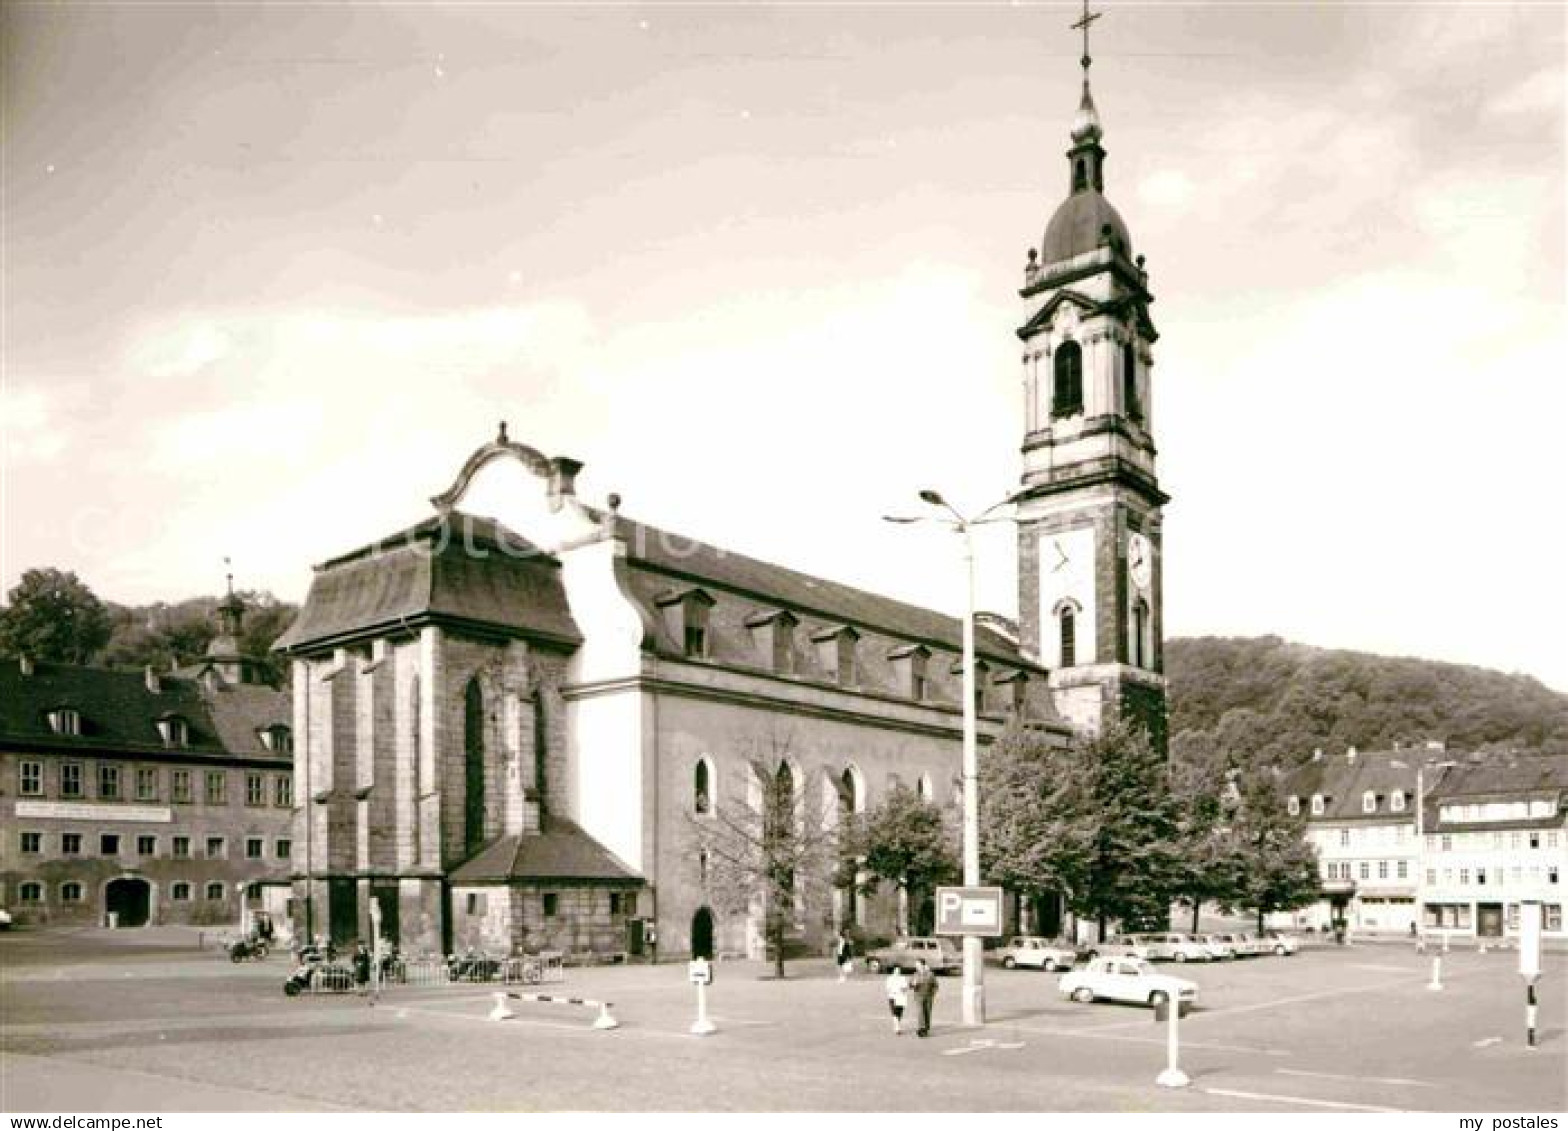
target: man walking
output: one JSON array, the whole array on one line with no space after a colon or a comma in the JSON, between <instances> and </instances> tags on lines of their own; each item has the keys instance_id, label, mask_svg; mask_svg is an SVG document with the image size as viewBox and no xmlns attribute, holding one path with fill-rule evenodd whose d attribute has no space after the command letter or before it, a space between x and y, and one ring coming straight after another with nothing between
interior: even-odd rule
<instances>
[{"instance_id":1,"label":"man walking","mask_svg":"<svg viewBox=\"0 0 1568 1131\"><path fill-rule=\"evenodd\" d=\"M911 988L916 995L919 1011L917 1035L922 1038L929 1036L934 999L938 988L936 976L924 959L918 959L916 970L910 982Z\"/></svg>"},{"instance_id":2,"label":"man walking","mask_svg":"<svg viewBox=\"0 0 1568 1131\"><path fill-rule=\"evenodd\" d=\"M834 950L834 960L839 972L838 982L844 983L853 969L853 951L852 946L844 931L840 930L837 935Z\"/></svg>"}]
</instances>

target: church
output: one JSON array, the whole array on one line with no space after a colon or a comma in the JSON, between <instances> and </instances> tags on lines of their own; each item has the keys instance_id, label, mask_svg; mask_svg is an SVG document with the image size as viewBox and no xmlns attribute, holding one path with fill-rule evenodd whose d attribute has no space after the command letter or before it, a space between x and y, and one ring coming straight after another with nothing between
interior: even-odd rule
<instances>
[{"instance_id":1,"label":"church","mask_svg":"<svg viewBox=\"0 0 1568 1131\"><path fill-rule=\"evenodd\" d=\"M422 521L317 566L302 613L275 647L291 661L297 787L295 929L345 940L369 934L373 900L385 933L407 952L480 948L497 955L524 952L763 956L761 908L728 908L713 889L701 831L728 805L757 802L760 778L772 778L833 821L872 809L902 786L957 814L961 810L962 624L958 619L663 531L623 515L615 495L596 505L577 495L578 462L509 437L505 426L470 456ZM1013 498L1018 532L1019 619L976 616L975 705L982 744L1018 724L1065 741L1111 717L1134 717L1164 746L1161 493L1155 473L1151 292L1126 224L1107 199L1103 129L1090 90L1086 49L1082 94L1065 155L1065 194L1026 261L1021 289L1022 477ZM823 900L798 899L790 937L818 953L839 927L891 935L898 911L889 895L864 898L849 883ZM1019 928L1055 933L1055 908L1030 908Z\"/></svg>"}]
</instances>

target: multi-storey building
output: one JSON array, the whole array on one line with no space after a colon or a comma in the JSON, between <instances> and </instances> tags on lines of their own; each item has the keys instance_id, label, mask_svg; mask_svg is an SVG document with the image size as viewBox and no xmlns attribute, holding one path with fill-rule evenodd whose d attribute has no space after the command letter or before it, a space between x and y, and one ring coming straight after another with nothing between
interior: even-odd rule
<instances>
[{"instance_id":1,"label":"multi-storey building","mask_svg":"<svg viewBox=\"0 0 1568 1131\"><path fill-rule=\"evenodd\" d=\"M239 665L233 631L218 636L198 679L14 659L0 662L0 900L21 923L92 923L125 927L167 923L232 923L242 919L242 907L269 908L282 920L293 860L294 784L289 696L264 684L244 681L256 668ZM239 606L231 602L222 616L237 629Z\"/></svg>"}]
</instances>

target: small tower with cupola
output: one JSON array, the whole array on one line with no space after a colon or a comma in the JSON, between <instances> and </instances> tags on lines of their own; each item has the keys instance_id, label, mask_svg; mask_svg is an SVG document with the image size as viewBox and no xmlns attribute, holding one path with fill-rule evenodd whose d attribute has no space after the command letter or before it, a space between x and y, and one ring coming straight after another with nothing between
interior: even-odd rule
<instances>
[{"instance_id":1,"label":"small tower with cupola","mask_svg":"<svg viewBox=\"0 0 1568 1131\"><path fill-rule=\"evenodd\" d=\"M1094 18L1085 8L1082 92L1066 152L1067 194L1048 222L1041 244L1028 250L1022 290L1021 354L1025 412L1022 483L1018 498L1020 621L1024 644L1052 671L1051 684L1059 712L1083 731L1096 733L1110 717L1141 721L1161 749L1165 745L1166 719L1162 639L1162 506L1170 500L1158 487L1155 465L1152 347L1158 336L1148 311L1152 301L1143 255L1135 255L1128 227L1106 196L1106 150L1089 80L1088 27Z\"/></svg>"}]
</instances>

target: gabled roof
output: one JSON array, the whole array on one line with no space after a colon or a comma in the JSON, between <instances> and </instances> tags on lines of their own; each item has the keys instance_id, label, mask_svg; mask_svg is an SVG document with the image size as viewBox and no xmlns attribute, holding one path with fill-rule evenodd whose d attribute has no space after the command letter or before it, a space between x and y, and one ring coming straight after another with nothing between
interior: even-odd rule
<instances>
[{"instance_id":1,"label":"gabled roof","mask_svg":"<svg viewBox=\"0 0 1568 1131\"><path fill-rule=\"evenodd\" d=\"M428 623L463 624L575 645L582 639L568 608L556 560L498 522L454 511L444 517L438 516L318 566L301 613L273 647L281 651L331 647L337 643Z\"/></svg>"},{"instance_id":2,"label":"gabled roof","mask_svg":"<svg viewBox=\"0 0 1568 1131\"><path fill-rule=\"evenodd\" d=\"M572 822L564 818L545 814L540 833L512 835L500 838L454 869L449 880L454 885L519 882L540 883L548 882L642 884L642 878Z\"/></svg>"},{"instance_id":3,"label":"gabled roof","mask_svg":"<svg viewBox=\"0 0 1568 1131\"><path fill-rule=\"evenodd\" d=\"M1360 821L1413 820L1416 771L1421 759L1432 759L1431 753L1423 750L1358 752L1353 760L1343 754L1328 756L1301 766L1286 776L1283 783L1283 793L1299 797L1306 812L1311 796L1320 795L1325 798L1324 814L1312 815L1314 820ZM1388 798L1396 791L1406 793L1406 803L1401 811L1392 810ZM1377 806L1373 813L1363 812L1363 799L1368 790L1377 796Z\"/></svg>"},{"instance_id":4,"label":"gabled roof","mask_svg":"<svg viewBox=\"0 0 1568 1131\"><path fill-rule=\"evenodd\" d=\"M209 690L200 683L167 675L157 677L158 691L149 690L144 673L38 662L27 676L15 660L0 661L0 741L7 744L132 752L165 750L157 725L160 718L177 715L187 721L187 744L175 750L198 754L225 754L264 758L271 756L256 731L264 726L291 722L292 705L289 694L259 685L230 685ZM81 735L56 735L48 724L48 712L65 704L80 713Z\"/></svg>"}]
</instances>

